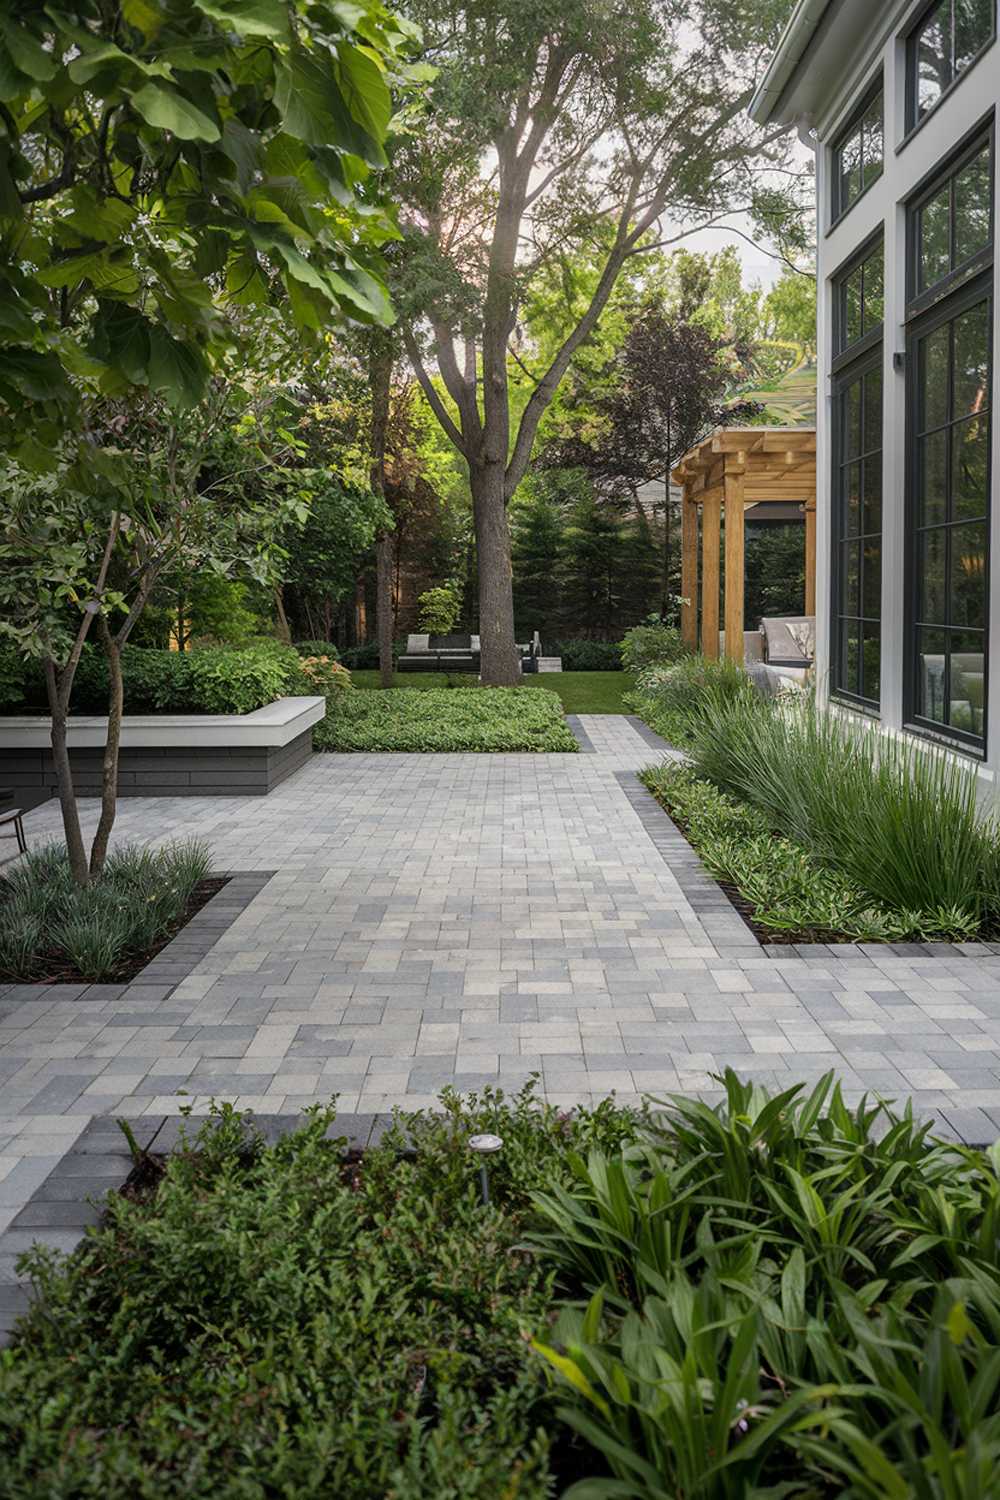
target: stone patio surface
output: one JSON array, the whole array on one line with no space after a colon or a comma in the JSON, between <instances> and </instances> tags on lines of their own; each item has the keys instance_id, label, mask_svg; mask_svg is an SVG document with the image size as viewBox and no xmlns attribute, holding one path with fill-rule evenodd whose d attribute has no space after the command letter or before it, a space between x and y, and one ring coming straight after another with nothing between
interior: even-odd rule
<instances>
[{"instance_id":1,"label":"stone patio surface","mask_svg":"<svg viewBox=\"0 0 1000 1500\"><path fill-rule=\"evenodd\" d=\"M219 869L274 872L183 978L162 970L156 981L70 991L0 985L0 1232L95 1115L142 1116L206 1110L212 1097L268 1114L290 1113L337 1093L342 1111L376 1113L397 1105L432 1106L441 1088L518 1087L536 1073L545 1097L564 1107L615 1093L622 1102L678 1090L710 1096L713 1074L728 1066L774 1086L812 1079L835 1067L852 1098L869 1089L935 1115L942 1134L982 1144L1000 1135L1000 957L987 950L787 949L761 948L633 775L664 753L626 717L585 716L575 722L585 748L577 755L319 755L267 798L123 799L115 837L160 840L196 834L210 842ZM61 835L54 801L29 814L26 830L35 844ZM86 804L87 827L96 821L96 804Z\"/></svg>"}]
</instances>

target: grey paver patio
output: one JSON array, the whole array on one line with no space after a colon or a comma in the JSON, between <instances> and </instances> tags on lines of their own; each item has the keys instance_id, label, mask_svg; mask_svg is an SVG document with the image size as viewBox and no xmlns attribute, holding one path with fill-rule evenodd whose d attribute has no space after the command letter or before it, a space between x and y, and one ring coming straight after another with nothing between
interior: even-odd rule
<instances>
[{"instance_id":1,"label":"grey paver patio","mask_svg":"<svg viewBox=\"0 0 1000 1500\"><path fill-rule=\"evenodd\" d=\"M264 1113L290 1113L336 1092L345 1111L377 1113L398 1104L430 1106L442 1085L517 1087L537 1072L544 1094L559 1105L674 1090L712 1093L711 1074L727 1066L776 1086L837 1069L852 1097L869 1088L936 1115L941 1132L982 1142L1000 1133L1000 955L877 948L762 950L631 774L659 754L625 717L583 716L591 751L572 755L319 755L266 799L126 799L121 801L116 838L199 836L209 841L221 869L276 871L183 979L65 994L0 986L0 1229L37 1185L40 1164L60 1157L92 1115L144 1116L206 1110L212 1096ZM60 835L54 802L29 815L26 830L34 844Z\"/></svg>"}]
</instances>

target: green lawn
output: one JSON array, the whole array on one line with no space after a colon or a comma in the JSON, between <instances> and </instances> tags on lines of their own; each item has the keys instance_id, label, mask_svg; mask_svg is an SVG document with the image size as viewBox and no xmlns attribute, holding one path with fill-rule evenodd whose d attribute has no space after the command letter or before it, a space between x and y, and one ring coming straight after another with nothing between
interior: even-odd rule
<instances>
[{"instance_id":1,"label":"green lawn","mask_svg":"<svg viewBox=\"0 0 1000 1500\"><path fill-rule=\"evenodd\" d=\"M524 677L525 686L543 688L558 694L566 712L576 714L617 714L626 712L621 698L634 687L635 679L632 674L613 671L593 671L534 674ZM416 689L477 686L477 679L471 674L395 673L394 686ZM355 670L351 675L356 688L374 689L379 687L379 673L373 670Z\"/></svg>"}]
</instances>

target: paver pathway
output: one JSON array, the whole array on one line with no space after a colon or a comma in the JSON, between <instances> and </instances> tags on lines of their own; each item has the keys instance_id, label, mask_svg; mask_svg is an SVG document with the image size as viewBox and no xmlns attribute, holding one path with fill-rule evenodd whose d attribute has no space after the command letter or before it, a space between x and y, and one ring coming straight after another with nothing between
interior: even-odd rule
<instances>
[{"instance_id":1,"label":"paver pathway","mask_svg":"<svg viewBox=\"0 0 1000 1500\"><path fill-rule=\"evenodd\" d=\"M589 746L580 755L320 755L266 799L123 799L116 837L199 835L210 842L219 868L276 872L188 977L178 983L93 989L72 1000L0 986L0 1230L93 1115L172 1114L188 1102L202 1112L213 1095L262 1112L291 1112L337 1091L345 1112L432 1105L441 1087L518 1086L538 1072L546 1096L564 1106L605 1096L713 1088L709 1075L727 1066L774 1084L813 1078L833 1066L854 1095L867 1087L937 1114L944 1132L982 1143L1000 1133L1000 957L850 949L797 956L760 948L633 777L661 753L624 717L585 716L577 723ZM59 836L58 808L51 802L26 819L34 843Z\"/></svg>"}]
</instances>

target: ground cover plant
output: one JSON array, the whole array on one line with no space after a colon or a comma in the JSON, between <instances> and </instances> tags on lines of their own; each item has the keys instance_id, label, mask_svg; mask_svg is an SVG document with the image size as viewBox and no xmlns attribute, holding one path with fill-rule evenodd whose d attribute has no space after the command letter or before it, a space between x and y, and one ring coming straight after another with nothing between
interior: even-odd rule
<instances>
[{"instance_id":1,"label":"ground cover plant","mask_svg":"<svg viewBox=\"0 0 1000 1500\"><path fill-rule=\"evenodd\" d=\"M499 689L472 687L463 690L406 688L341 694L314 731L314 748L331 751L476 751L577 751L577 744L564 719L561 703L554 694L533 688Z\"/></svg>"},{"instance_id":2,"label":"ground cover plant","mask_svg":"<svg viewBox=\"0 0 1000 1500\"><path fill-rule=\"evenodd\" d=\"M0 980L28 982L45 980L107 982L130 978L225 881L213 876L208 847L195 840L153 849L145 846L120 844L109 853L101 880L82 888L73 879L65 847L56 843L28 853L5 870L0 882Z\"/></svg>"},{"instance_id":3,"label":"ground cover plant","mask_svg":"<svg viewBox=\"0 0 1000 1500\"><path fill-rule=\"evenodd\" d=\"M588 671L531 674L525 678L525 684L557 694L566 713L622 713L627 712L624 697L634 685L634 675L621 671ZM426 690L432 688L466 688L479 686L475 674L443 673L398 673L394 675L393 686L415 690ZM380 687L379 673L372 670L360 670L351 673L354 686L367 689Z\"/></svg>"},{"instance_id":4,"label":"ground cover plant","mask_svg":"<svg viewBox=\"0 0 1000 1500\"><path fill-rule=\"evenodd\" d=\"M111 1197L105 1223L67 1263L35 1253L30 1262L45 1305L30 1315L14 1348L0 1353L0 1491L7 1500L36 1500L39 1496L137 1500L280 1496L348 1500L547 1500L557 1489L553 1473L571 1473L575 1452L552 1424L552 1394L526 1340L549 1317L552 1269L522 1248L532 1190L571 1179L570 1152L612 1150L635 1133L635 1118L609 1105L569 1118L533 1104L528 1092L512 1102L490 1093L464 1103L445 1097L445 1115L415 1117L360 1160L348 1161L327 1138L331 1112L316 1112L305 1128L265 1149L228 1108L198 1137L193 1150L171 1157L155 1196ZM481 1130L501 1133L505 1149L491 1166L489 1207L483 1207L468 1135Z\"/></svg>"},{"instance_id":5,"label":"ground cover plant","mask_svg":"<svg viewBox=\"0 0 1000 1500\"><path fill-rule=\"evenodd\" d=\"M556 1291L570 1303L535 1344L563 1395L559 1412L604 1460L605 1472L567 1490L565 1500L768 1500L796 1496L825 1500L967 1500L996 1494L1000 1439L1000 1147L986 1153L932 1142L927 1126L866 1101L849 1111L830 1074L807 1095L801 1085L773 1097L727 1073L724 1103L714 1109L692 1098L675 1097L644 1140L613 1153L598 1150L575 1158L573 1184L554 1184L533 1196L544 1225L528 1241L560 1273Z\"/></svg>"},{"instance_id":6,"label":"ground cover plant","mask_svg":"<svg viewBox=\"0 0 1000 1500\"><path fill-rule=\"evenodd\" d=\"M938 753L848 722L836 714L819 711L810 696L767 701L748 688L729 699L706 698L693 731L690 761L697 774L760 812L770 827L800 846L817 866L837 874L864 893L872 904L894 912L913 933L960 938L993 934L1000 926L1000 834L995 819L978 812L976 770Z\"/></svg>"},{"instance_id":7,"label":"ground cover plant","mask_svg":"<svg viewBox=\"0 0 1000 1500\"><path fill-rule=\"evenodd\" d=\"M777 833L762 813L698 777L687 767L668 762L641 772L641 779L681 829L712 875L718 879L759 937L765 942L896 941L927 933L915 931L908 917L872 901L871 897L840 873L821 867L803 848Z\"/></svg>"}]
</instances>

